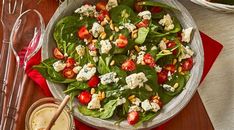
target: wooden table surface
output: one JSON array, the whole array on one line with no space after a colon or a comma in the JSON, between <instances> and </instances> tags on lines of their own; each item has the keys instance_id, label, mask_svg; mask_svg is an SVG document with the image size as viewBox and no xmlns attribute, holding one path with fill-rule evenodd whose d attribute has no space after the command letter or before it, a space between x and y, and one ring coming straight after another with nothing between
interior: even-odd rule
<instances>
[{"instance_id":1,"label":"wooden table surface","mask_svg":"<svg viewBox=\"0 0 234 130\"><path fill-rule=\"evenodd\" d=\"M200 97L197 91L194 96L190 102L181 112L168 122L166 126L166 130L212 130L213 128L209 118L200 98ZM27 83L27 88L25 92L24 93L23 101L21 109L19 113L19 119L17 122L17 130L24 130L24 122L27 109L29 108L32 103L41 98L45 97L42 92L33 82L33 81L29 80ZM26 9L33 8L37 9L42 15L43 16L46 23L48 23L48 22L58 6L58 4L56 0L41 0L41 4L36 4L35 0L23 0L25 1L24 6L24 10ZM0 42L2 39L2 26L0 29ZM0 8L2 7L2 3L0 3ZM13 73L12 76L14 75Z\"/></svg>"}]
</instances>

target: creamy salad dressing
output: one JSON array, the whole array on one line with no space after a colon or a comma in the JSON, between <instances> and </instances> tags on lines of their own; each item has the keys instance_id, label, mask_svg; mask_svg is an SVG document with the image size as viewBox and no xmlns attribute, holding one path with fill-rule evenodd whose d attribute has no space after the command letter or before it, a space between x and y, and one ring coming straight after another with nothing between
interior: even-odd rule
<instances>
[{"instance_id":1,"label":"creamy salad dressing","mask_svg":"<svg viewBox=\"0 0 234 130\"><path fill-rule=\"evenodd\" d=\"M50 103L46 104L44 104L35 109L30 116L29 122L30 126L30 130L39 130L47 127L49 123L56 111L58 107L58 105ZM54 125L51 129L52 130L69 130L71 126L70 125L70 121L69 114L65 111L63 111L57 120Z\"/></svg>"}]
</instances>

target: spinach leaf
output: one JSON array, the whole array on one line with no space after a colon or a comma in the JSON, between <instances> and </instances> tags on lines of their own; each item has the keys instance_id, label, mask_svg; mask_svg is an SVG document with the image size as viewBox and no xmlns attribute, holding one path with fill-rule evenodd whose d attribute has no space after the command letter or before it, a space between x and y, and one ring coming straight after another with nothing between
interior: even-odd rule
<instances>
[{"instance_id":1,"label":"spinach leaf","mask_svg":"<svg viewBox=\"0 0 234 130\"><path fill-rule=\"evenodd\" d=\"M177 10L177 9L168 5L163 3L150 0L144 0L146 1L141 1L136 4L141 5L145 6L143 5L148 6L153 6L160 7L171 10Z\"/></svg>"},{"instance_id":2,"label":"spinach leaf","mask_svg":"<svg viewBox=\"0 0 234 130\"><path fill-rule=\"evenodd\" d=\"M115 65L120 66L121 66L123 62L127 60L129 58L125 55L116 55L111 59L115 61Z\"/></svg>"},{"instance_id":3,"label":"spinach leaf","mask_svg":"<svg viewBox=\"0 0 234 130\"><path fill-rule=\"evenodd\" d=\"M141 27L138 31L138 36L135 40L135 43L140 44L144 43L147 36L149 32L149 28Z\"/></svg>"},{"instance_id":4,"label":"spinach leaf","mask_svg":"<svg viewBox=\"0 0 234 130\"><path fill-rule=\"evenodd\" d=\"M119 4L122 5L126 5L132 8L134 7L135 1L136 0L119 0Z\"/></svg>"},{"instance_id":5,"label":"spinach leaf","mask_svg":"<svg viewBox=\"0 0 234 130\"><path fill-rule=\"evenodd\" d=\"M85 106L79 105L78 108L79 112L86 116L91 116L97 118L99 118L101 114L101 112L97 110L93 110L87 109L87 106Z\"/></svg>"},{"instance_id":6,"label":"spinach leaf","mask_svg":"<svg viewBox=\"0 0 234 130\"><path fill-rule=\"evenodd\" d=\"M73 91L80 90L86 90L90 88L88 87L87 83L77 81L75 82L70 83L68 88L65 92L64 90L64 93L69 93Z\"/></svg>"},{"instance_id":7,"label":"spinach leaf","mask_svg":"<svg viewBox=\"0 0 234 130\"><path fill-rule=\"evenodd\" d=\"M143 113L140 117L140 121L139 119L138 123L135 124L134 127L139 127L142 123L153 119L158 113L152 112L146 112L148 113Z\"/></svg>"},{"instance_id":8,"label":"spinach leaf","mask_svg":"<svg viewBox=\"0 0 234 130\"><path fill-rule=\"evenodd\" d=\"M104 58L104 56L100 56L99 59L97 69L100 74L105 74L110 72L109 64L111 60L112 57L108 56L110 57L105 57L105 61Z\"/></svg>"}]
</instances>

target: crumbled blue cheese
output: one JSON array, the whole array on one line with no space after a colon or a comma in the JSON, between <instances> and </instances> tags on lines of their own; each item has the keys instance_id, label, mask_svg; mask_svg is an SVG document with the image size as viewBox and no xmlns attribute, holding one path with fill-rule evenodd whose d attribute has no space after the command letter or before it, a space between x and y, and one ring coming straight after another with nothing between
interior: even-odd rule
<instances>
[{"instance_id":1,"label":"crumbled blue cheese","mask_svg":"<svg viewBox=\"0 0 234 130\"><path fill-rule=\"evenodd\" d=\"M80 71L76 78L78 82L79 81L86 81L90 79L96 72L96 67L95 67L89 63L89 64L84 65L82 69Z\"/></svg>"},{"instance_id":2,"label":"crumbled blue cheese","mask_svg":"<svg viewBox=\"0 0 234 130\"><path fill-rule=\"evenodd\" d=\"M94 51L89 50L89 52L90 56L94 56L93 57L97 56L97 51L96 50Z\"/></svg>"},{"instance_id":3,"label":"crumbled blue cheese","mask_svg":"<svg viewBox=\"0 0 234 130\"><path fill-rule=\"evenodd\" d=\"M182 31L182 35L181 33L182 39L182 41L185 42L189 43L190 42L191 34L193 30L193 27L188 27L190 28L184 29Z\"/></svg>"},{"instance_id":4,"label":"crumbled blue cheese","mask_svg":"<svg viewBox=\"0 0 234 130\"><path fill-rule=\"evenodd\" d=\"M152 107L148 99L144 100L141 104L141 107L145 110L143 111L148 111L152 109Z\"/></svg>"},{"instance_id":5,"label":"crumbled blue cheese","mask_svg":"<svg viewBox=\"0 0 234 130\"><path fill-rule=\"evenodd\" d=\"M118 106L124 104L126 102L126 98L118 98L117 100L117 104Z\"/></svg>"},{"instance_id":6,"label":"crumbled blue cheese","mask_svg":"<svg viewBox=\"0 0 234 130\"><path fill-rule=\"evenodd\" d=\"M79 71L83 68L81 66L77 66L73 68L73 72L77 74L79 73Z\"/></svg>"},{"instance_id":7,"label":"crumbled blue cheese","mask_svg":"<svg viewBox=\"0 0 234 130\"><path fill-rule=\"evenodd\" d=\"M123 27L128 29L130 33L131 32L133 31L137 28L136 27L134 24L130 23L125 23L123 26ZM121 28L124 29L122 27L118 27L121 29Z\"/></svg>"},{"instance_id":8,"label":"crumbled blue cheese","mask_svg":"<svg viewBox=\"0 0 234 130\"><path fill-rule=\"evenodd\" d=\"M80 57L83 57L85 54L85 47L83 45L79 45L75 48L77 53Z\"/></svg>"},{"instance_id":9,"label":"crumbled blue cheese","mask_svg":"<svg viewBox=\"0 0 234 130\"><path fill-rule=\"evenodd\" d=\"M97 15L96 6L94 6L86 4L86 5L81 6L81 7L76 10L75 9L75 13L79 13L80 14L88 17L91 16L96 16Z\"/></svg>"},{"instance_id":10,"label":"crumbled blue cheese","mask_svg":"<svg viewBox=\"0 0 234 130\"><path fill-rule=\"evenodd\" d=\"M89 102L87 108L90 109L97 109L101 108L100 99L99 101L98 94L93 94L92 97L91 101Z\"/></svg>"},{"instance_id":11,"label":"crumbled blue cheese","mask_svg":"<svg viewBox=\"0 0 234 130\"><path fill-rule=\"evenodd\" d=\"M91 30L93 36L96 38L98 37L100 33L104 32L104 27L99 24L100 23L94 22Z\"/></svg>"},{"instance_id":12,"label":"crumbled blue cheese","mask_svg":"<svg viewBox=\"0 0 234 130\"><path fill-rule=\"evenodd\" d=\"M152 102L150 103L152 107L152 111L154 112L158 112L156 111L160 110L160 106L156 103L154 102Z\"/></svg>"},{"instance_id":13,"label":"crumbled blue cheese","mask_svg":"<svg viewBox=\"0 0 234 130\"><path fill-rule=\"evenodd\" d=\"M145 11L143 11L138 14L138 16L144 19L150 20L151 18L151 12L147 10Z\"/></svg>"},{"instance_id":14,"label":"crumbled blue cheese","mask_svg":"<svg viewBox=\"0 0 234 130\"><path fill-rule=\"evenodd\" d=\"M140 87L142 87L145 82L148 81L148 80L143 72L139 72L141 73L135 73L128 76L127 76L125 80L126 80L127 86L129 89L133 89L139 86Z\"/></svg>"},{"instance_id":15,"label":"crumbled blue cheese","mask_svg":"<svg viewBox=\"0 0 234 130\"><path fill-rule=\"evenodd\" d=\"M55 62L53 65L54 70L57 72L61 71L66 67L66 63L63 63L63 62L59 60L60 61Z\"/></svg>"},{"instance_id":16,"label":"crumbled blue cheese","mask_svg":"<svg viewBox=\"0 0 234 130\"><path fill-rule=\"evenodd\" d=\"M101 84L106 85L110 83L115 83L119 81L119 78L116 78L117 75L116 72L112 72L105 74L98 77L101 79Z\"/></svg>"},{"instance_id":17,"label":"crumbled blue cheese","mask_svg":"<svg viewBox=\"0 0 234 130\"><path fill-rule=\"evenodd\" d=\"M163 20L162 18L159 22L160 25L164 26L164 30L169 31L173 29L174 29L174 27L173 20L172 20L170 15L169 14L165 14L167 15L164 15Z\"/></svg>"},{"instance_id":18,"label":"crumbled blue cheese","mask_svg":"<svg viewBox=\"0 0 234 130\"><path fill-rule=\"evenodd\" d=\"M156 73L157 72L161 72L162 71L162 67L161 67L157 65L158 66L155 66Z\"/></svg>"},{"instance_id":19,"label":"crumbled blue cheese","mask_svg":"<svg viewBox=\"0 0 234 130\"><path fill-rule=\"evenodd\" d=\"M170 92L174 92L175 90L175 88L167 84L163 84L163 86L162 86L166 91Z\"/></svg>"},{"instance_id":20,"label":"crumbled blue cheese","mask_svg":"<svg viewBox=\"0 0 234 130\"><path fill-rule=\"evenodd\" d=\"M137 64L141 64L144 63L144 58L145 52L144 51L140 51L138 54L137 59Z\"/></svg>"},{"instance_id":21,"label":"crumbled blue cheese","mask_svg":"<svg viewBox=\"0 0 234 130\"><path fill-rule=\"evenodd\" d=\"M138 106L134 105L129 108L129 112L136 111L141 111L141 108Z\"/></svg>"},{"instance_id":22,"label":"crumbled blue cheese","mask_svg":"<svg viewBox=\"0 0 234 130\"><path fill-rule=\"evenodd\" d=\"M182 61L184 59L191 58L194 54L194 53L190 48L189 46L184 47L182 44L182 48L183 52L178 58L179 61Z\"/></svg>"},{"instance_id":23,"label":"crumbled blue cheese","mask_svg":"<svg viewBox=\"0 0 234 130\"><path fill-rule=\"evenodd\" d=\"M166 43L163 41L165 40L161 40L159 44L159 48L162 50L166 50L167 48Z\"/></svg>"},{"instance_id":24,"label":"crumbled blue cheese","mask_svg":"<svg viewBox=\"0 0 234 130\"><path fill-rule=\"evenodd\" d=\"M106 6L106 8L108 11L117 6L118 6L118 1L116 0L109 0Z\"/></svg>"},{"instance_id":25,"label":"crumbled blue cheese","mask_svg":"<svg viewBox=\"0 0 234 130\"><path fill-rule=\"evenodd\" d=\"M140 106L141 100L139 98L135 98L135 99L136 100L131 103L137 106Z\"/></svg>"},{"instance_id":26,"label":"crumbled blue cheese","mask_svg":"<svg viewBox=\"0 0 234 130\"><path fill-rule=\"evenodd\" d=\"M101 49L101 54L108 54L109 52L112 48L112 46L109 40L102 40L100 41Z\"/></svg>"}]
</instances>

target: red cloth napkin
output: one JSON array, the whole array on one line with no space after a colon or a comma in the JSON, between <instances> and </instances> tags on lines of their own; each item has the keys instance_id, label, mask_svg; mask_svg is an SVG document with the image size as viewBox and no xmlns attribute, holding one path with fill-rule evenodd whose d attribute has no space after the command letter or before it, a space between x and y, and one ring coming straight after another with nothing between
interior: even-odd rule
<instances>
[{"instance_id":1,"label":"red cloth napkin","mask_svg":"<svg viewBox=\"0 0 234 130\"><path fill-rule=\"evenodd\" d=\"M214 40L209 37L203 33L201 31L202 42L203 40L204 54L204 69L202 79L203 80L209 71L217 57L221 51L223 47L221 44ZM32 66L35 65L39 64L41 60L41 52L39 51L28 63L26 70L26 72L31 79L40 87L46 96L52 96L51 92L49 90L48 86L47 86L45 78L42 77L38 71L32 69ZM88 126L83 123L78 121L79 120L75 120L76 128L80 129L81 130L96 130L93 128ZM152 130L163 130L167 123L164 124Z\"/></svg>"}]
</instances>

